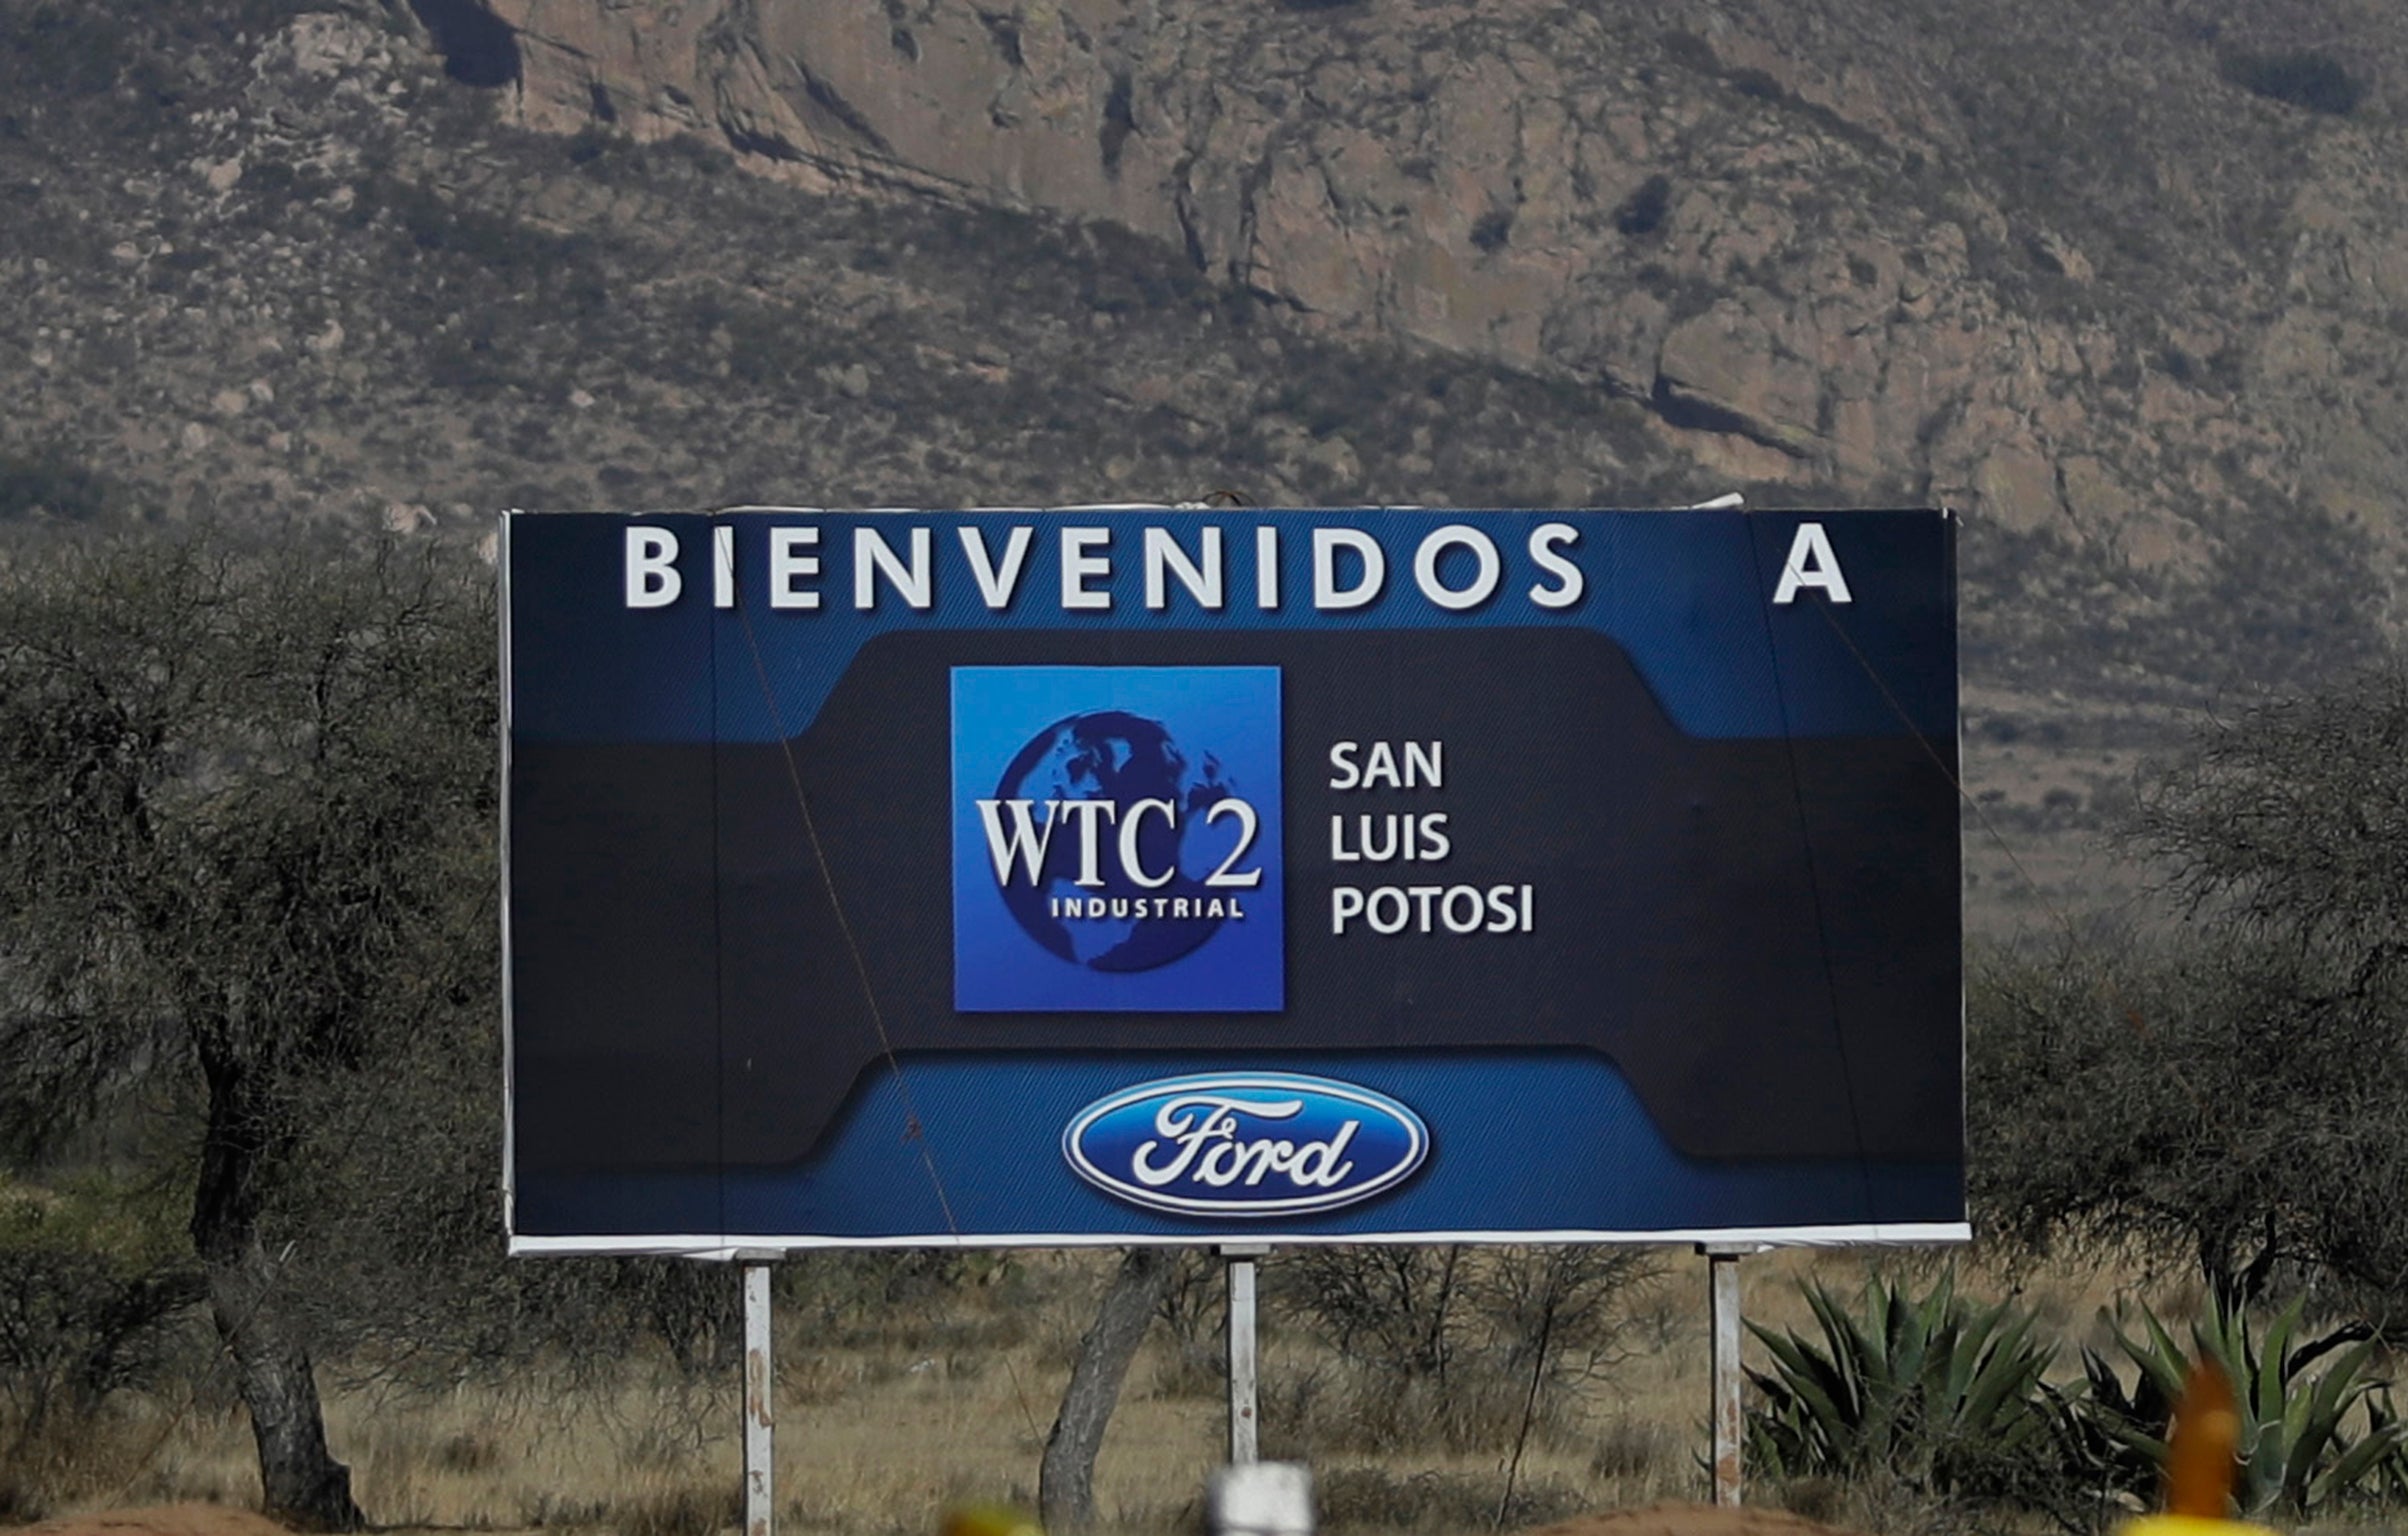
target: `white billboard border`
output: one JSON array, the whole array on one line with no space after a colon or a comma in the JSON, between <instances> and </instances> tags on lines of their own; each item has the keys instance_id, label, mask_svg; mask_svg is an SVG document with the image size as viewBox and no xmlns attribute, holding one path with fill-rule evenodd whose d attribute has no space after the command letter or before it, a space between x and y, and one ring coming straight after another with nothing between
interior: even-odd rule
<instances>
[{"instance_id":1,"label":"white billboard border","mask_svg":"<svg viewBox=\"0 0 2408 1536\"><path fill-rule=\"evenodd\" d=\"M1821 1247L1962 1244L1972 1240L1968 1222L1903 1222L1899 1223L1710 1229L1579 1229L1330 1233L1261 1232L1233 1227L1222 1231L1175 1234L1082 1233L1062 1234L917 1234L878 1236L687 1234L563 1237L511 1233L509 1251L512 1257L583 1255L668 1256L721 1260L765 1253L794 1253L833 1249L996 1249L1168 1247L1215 1247L1235 1243L1281 1247L1401 1244L1553 1245L1557 1244Z\"/></svg>"},{"instance_id":2,"label":"white billboard border","mask_svg":"<svg viewBox=\"0 0 2408 1536\"><path fill-rule=\"evenodd\" d=\"M511 645L511 525L529 510L511 507L499 513L496 548L499 639L499 795L503 1130L501 1185L507 1257L560 1256L680 1257L708 1261L836 1249L1062 1249L1147 1246L1188 1247L1223 1245L1328 1246L1355 1244L1561 1244L1807 1247L1947 1245L1971 1243L1971 1222L1919 1222L1696 1229L1580 1229L1293 1234L1243 1229L1187 1234L965 1234L960 1232L871 1236L650 1234L555 1236L521 1233L515 1219L515 1055L510 887L510 780L514 682ZM628 517L822 513L838 510L893 515L926 515L931 509L891 507L853 509L742 503L696 512L657 510L615 514ZM1071 512L1205 510L1204 505L1131 502L1050 507L982 507L951 509L958 512L1052 514ZM1965 997L1959 981L1960 1123L1964 1112ZM1676 510L1715 510L1742 505L1736 494ZM1962 652L1958 663L1958 756L1961 775ZM1422 512L1433 508L1393 504L1346 510ZM1956 521L1953 507L1934 508L1945 521ZM1952 541L1951 588L1955 577Z\"/></svg>"}]
</instances>

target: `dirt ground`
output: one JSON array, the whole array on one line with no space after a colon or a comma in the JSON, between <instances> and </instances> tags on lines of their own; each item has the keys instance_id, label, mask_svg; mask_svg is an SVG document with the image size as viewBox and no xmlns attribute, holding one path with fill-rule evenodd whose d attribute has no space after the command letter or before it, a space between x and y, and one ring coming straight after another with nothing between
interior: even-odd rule
<instances>
[{"instance_id":1,"label":"dirt ground","mask_svg":"<svg viewBox=\"0 0 2408 1536\"><path fill-rule=\"evenodd\" d=\"M290 1536L283 1527L251 1511L206 1504L177 1504L72 1516L11 1531L10 1536Z\"/></svg>"},{"instance_id":2,"label":"dirt ground","mask_svg":"<svg viewBox=\"0 0 2408 1536\"><path fill-rule=\"evenodd\" d=\"M1583 1516L1525 1532L1522 1536L1844 1536L1832 1529L1784 1512L1757 1508L1725 1509L1705 1505L1661 1503L1640 1508ZM8 1536L289 1536L281 1526L248 1511L203 1504L179 1504L69 1517L11 1531Z\"/></svg>"},{"instance_id":3,"label":"dirt ground","mask_svg":"<svg viewBox=\"0 0 2408 1536\"><path fill-rule=\"evenodd\" d=\"M1660 1503L1639 1508L1582 1516L1526 1532L1523 1536L1843 1536L1832 1528L1780 1510L1757 1508L1727 1508L1687 1503Z\"/></svg>"}]
</instances>

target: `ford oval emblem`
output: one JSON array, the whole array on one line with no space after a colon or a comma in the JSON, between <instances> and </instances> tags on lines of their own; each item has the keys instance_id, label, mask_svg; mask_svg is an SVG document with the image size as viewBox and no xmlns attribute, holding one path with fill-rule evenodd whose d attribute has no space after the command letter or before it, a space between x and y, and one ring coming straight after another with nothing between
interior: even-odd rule
<instances>
[{"instance_id":1,"label":"ford oval emblem","mask_svg":"<svg viewBox=\"0 0 2408 1536\"><path fill-rule=\"evenodd\" d=\"M1356 1203L1395 1187L1418 1169L1429 1149L1428 1130L1417 1114L1393 1098L1358 1086L1304 1075L1264 1072L1196 1075L1145 1083L1106 1097L1082 1110L1063 1131L1063 1155L1081 1178L1119 1199L1156 1210L1209 1217L1271 1217L1325 1211Z\"/></svg>"}]
</instances>

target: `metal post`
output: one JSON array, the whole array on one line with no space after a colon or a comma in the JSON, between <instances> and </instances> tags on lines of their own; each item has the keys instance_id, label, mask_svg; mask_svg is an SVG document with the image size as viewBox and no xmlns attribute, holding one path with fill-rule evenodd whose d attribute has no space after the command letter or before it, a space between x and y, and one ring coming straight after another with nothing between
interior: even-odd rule
<instances>
[{"instance_id":1,"label":"metal post","mask_svg":"<svg viewBox=\"0 0 2408 1536\"><path fill-rule=\"evenodd\" d=\"M1258 1461L1257 1277L1255 1260L1269 1251L1266 1245L1223 1245L1220 1250L1226 1263L1227 1299L1226 1329L1228 1360L1230 1464L1249 1467Z\"/></svg>"},{"instance_id":2,"label":"metal post","mask_svg":"<svg viewBox=\"0 0 2408 1536\"><path fill-rule=\"evenodd\" d=\"M1762 1251L1760 1245L1700 1245L1699 1251L1708 1258L1712 1373L1711 1458L1713 1503L1734 1508L1742 1502L1742 1401L1740 1256Z\"/></svg>"},{"instance_id":3,"label":"metal post","mask_svg":"<svg viewBox=\"0 0 2408 1536\"><path fill-rule=\"evenodd\" d=\"M1714 1408L1713 1431L1714 1503L1733 1507L1741 1504L1742 1472L1740 1437L1742 1422L1740 1347L1741 1325L1738 1255L1715 1252L1709 1256L1713 1343Z\"/></svg>"},{"instance_id":4,"label":"metal post","mask_svg":"<svg viewBox=\"0 0 2408 1536\"><path fill-rule=\"evenodd\" d=\"M771 1269L768 1263L748 1260L743 1265L745 1355L744 1360L744 1455L746 1536L773 1536L773 1449L774 1399L772 1378Z\"/></svg>"}]
</instances>

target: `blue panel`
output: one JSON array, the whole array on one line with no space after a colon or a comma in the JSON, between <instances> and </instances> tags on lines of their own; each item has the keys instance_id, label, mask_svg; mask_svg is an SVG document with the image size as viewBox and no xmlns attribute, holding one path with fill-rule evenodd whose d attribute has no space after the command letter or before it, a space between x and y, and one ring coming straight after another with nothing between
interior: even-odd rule
<instances>
[{"instance_id":1,"label":"blue panel","mask_svg":"<svg viewBox=\"0 0 2408 1536\"><path fill-rule=\"evenodd\" d=\"M1349 510L516 515L508 538L514 1198L521 1235L641 1246L653 1238L849 1241L1449 1233L1754 1231L1947 1225L1964 1219L1954 529L1939 512L1538 512Z\"/></svg>"},{"instance_id":2,"label":"blue panel","mask_svg":"<svg viewBox=\"0 0 2408 1536\"><path fill-rule=\"evenodd\" d=\"M1953 1164L1724 1164L1684 1157L1666 1145L1614 1066L1595 1057L1522 1052L1472 1058L1421 1054L1280 1057L1279 1067L1383 1093L1410 1109L1429 1127L1429 1153L1411 1177L1375 1198L1318 1217L1181 1216L1118 1199L1077 1175L1062 1152L1062 1131L1085 1109L1134 1086L1191 1074L1244 1072L1249 1064L1230 1056L1119 1060L1074 1056L1035 1061L914 1060L870 1080L826 1155L796 1167L742 1172L729 1181L726 1231L743 1236L805 1235L862 1238L964 1234L1184 1237L1200 1242L1243 1240L1267 1230L1333 1235L1409 1232L1728 1230L1949 1223L1963 1220L1961 1169ZM531 1235L716 1231L717 1188L701 1174L688 1176L684 1204L663 1196L676 1179L557 1178L519 1189L520 1230Z\"/></svg>"},{"instance_id":3,"label":"blue panel","mask_svg":"<svg viewBox=\"0 0 2408 1536\"><path fill-rule=\"evenodd\" d=\"M956 667L952 670L955 1007L963 1011L1278 1011L1284 1000L1280 673L1265 667Z\"/></svg>"}]
</instances>

